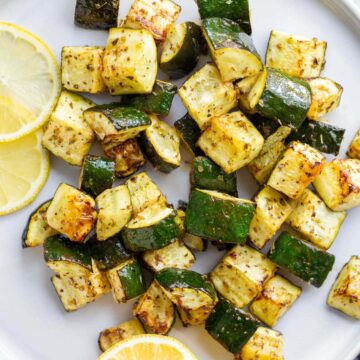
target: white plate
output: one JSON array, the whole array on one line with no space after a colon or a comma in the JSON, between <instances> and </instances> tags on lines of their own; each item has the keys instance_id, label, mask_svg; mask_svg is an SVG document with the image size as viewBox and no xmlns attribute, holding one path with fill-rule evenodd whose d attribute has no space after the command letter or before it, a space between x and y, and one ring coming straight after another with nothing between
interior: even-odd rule
<instances>
[{"instance_id":1,"label":"white plate","mask_svg":"<svg viewBox=\"0 0 360 360\"><path fill-rule=\"evenodd\" d=\"M61 161L53 159L50 179L37 200L29 207L17 213L0 219L0 268L1 272L0 317L0 359L43 360L86 360L95 359L99 353L97 346L97 337L100 330L131 318L132 303L117 306L109 295L74 313L65 313L49 281L51 273L44 264L41 249L21 249L21 232L30 212L43 201L50 198L61 180L76 185L79 172L78 168L72 168ZM254 39L260 53L264 55L270 30L276 29L328 40L327 64L323 74L340 82L345 89L341 108L328 117L332 123L346 127L347 131L342 150L342 156L359 125L360 43L354 31L318 0L252 0ZM350 212L331 251L337 259L333 270L321 290L302 283L304 291L300 299L284 317L276 328L284 333L285 341L285 357L289 360L352 360L360 349L359 323L325 306L327 293L338 272L351 255L360 253L360 230L359 223L360 207ZM106 32L80 29L73 25L74 0L0 0L0 16L2 21L13 22L30 30L42 37L59 57L62 45L84 45L105 44ZM201 327L184 329L178 322L171 334L186 343L201 360L229 360L233 357L213 340ZM180 199L186 200L188 195L188 165L184 166L169 175L154 173L149 165L147 170L174 204ZM199 254L194 269L203 272L209 271L223 254L211 249L204 254ZM250 198L256 192L257 186L245 169L239 173L239 195ZM183 8L180 20L197 20L197 8L192 0L177 0ZM177 99L167 120L171 122L184 114L185 110ZM126 13L130 0L121 0L121 12Z\"/></svg>"}]
</instances>

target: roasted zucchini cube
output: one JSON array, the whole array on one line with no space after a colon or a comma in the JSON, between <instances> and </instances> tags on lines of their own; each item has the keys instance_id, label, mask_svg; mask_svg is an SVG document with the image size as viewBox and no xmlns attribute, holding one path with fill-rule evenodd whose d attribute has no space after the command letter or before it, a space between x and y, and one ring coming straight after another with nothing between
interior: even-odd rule
<instances>
[{"instance_id":1,"label":"roasted zucchini cube","mask_svg":"<svg viewBox=\"0 0 360 360\"><path fill-rule=\"evenodd\" d=\"M290 282L286 279L279 275L277 275L267 281L262 291L255 299L250 306L250 312L264 323L271 327L275 326L278 321L291 307L301 294L301 289Z\"/></svg>"},{"instance_id":2,"label":"roasted zucchini cube","mask_svg":"<svg viewBox=\"0 0 360 360\"><path fill-rule=\"evenodd\" d=\"M208 125L212 117L226 114L237 105L237 96L235 88L231 82L223 82L219 72L215 66L211 64L207 64L190 77L179 90L178 93L184 105L187 109L190 115L197 123L201 129L205 129Z\"/></svg>"},{"instance_id":3,"label":"roasted zucchini cube","mask_svg":"<svg viewBox=\"0 0 360 360\"><path fill-rule=\"evenodd\" d=\"M323 169L325 164L325 157L319 152L308 145L298 142L291 142L282 157L273 170L267 184L273 188L283 193L292 199L299 199L307 187L313 182Z\"/></svg>"},{"instance_id":4,"label":"roasted zucchini cube","mask_svg":"<svg viewBox=\"0 0 360 360\"><path fill-rule=\"evenodd\" d=\"M266 281L272 277L277 269L276 265L259 252L252 248L246 245L238 245L231 250L221 261L211 273L210 277L216 289L223 297L231 302L236 306L240 308L249 304L259 293L262 289Z\"/></svg>"},{"instance_id":5,"label":"roasted zucchini cube","mask_svg":"<svg viewBox=\"0 0 360 360\"><path fill-rule=\"evenodd\" d=\"M139 144L137 139L130 139L114 147L103 144L104 151L107 156L115 161L115 174L118 178L122 178L127 177L133 174L141 167L145 165L146 161L142 152Z\"/></svg>"},{"instance_id":6,"label":"roasted zucchini cube","mask_svg":"<svg viewBox=\"0 0 360 360\"><path fill-rule=\"evenodd\" d=\"M108 29L117 26L117 21L119 9L120 0L76 0L75 17L75 24L85 28L94 29Z\"/></svg>"},{"instance_id":7,"label":"roasted zucchini cube","mask_svg":"<svg viewBox=\"0 0 360 360\"><path fill-rule=\"evenodd\" d=\"M353 140L348 149L347 153L348 157L355 159L359 159L360 161L360 130L359 130Z\"/></svg>"},{"instance_id":8,"label":"roasted zucchini cube","mask_svg":"<svg viewBox=\"0 0 360 360\"><path fill-rule=\"evenodd\" d=\"M175 322L176 317L175 308L173 304L157 282L154 280L147 290L137 301L133 309L133 313L142 323L147 333L152 333L162 335L166 335L171 329Z\"/></svg>"},{"instance_id":9,"label":"roasted zucchini cube","mask_svg":"<svg viewBox=\"0 0 360 360\"><path fill-rule=\"evenodd\" d=\"M126 183L130 192L132 206L133 208L133 215L135 216L140 213L156 204L160 207L167 207L167 200L158 187L146 173L143 172L138 174L131 177Z\"/></svg>"},{"instance_id":10,"label":"roasted zucchini cube","mask_svg":"<svg viewBox=\"0 0 360 360\"><path fill-rule=\"evenodd\" d=\"M115 327L108 328L102 331L99 335L98 342L100 350L104 352L117 342L121 341L133 336L138 335L145 334L145 330L139 320L134 319L129 321L128 321L119 325Z\"/></svg>"},{"instance_id":11,"label":"roasted zucchini cube","mask_svg":"<svg viewBox=\"0 0 360 360\"><path fill-rule=\"evenodd\" d=\"M175 128L169 125L165 122L161 120L155 115L150 116L152 124L141 135L141 142L143 150L147 157L156 169L165 173L169 173L180 166L181 159L180 150L180 138Z\"/></svg>"},{"instance_id":12,"label":"roasted zucchini cube","mask_svg":"<svg viewBox=\"0 0 360 360\"><path fill-rule=\"evenodd\" d=\"M51 202L51 199L38 207L30 216L26 226L22 235L22 242L23 248L31 247L35 247L43 244L46 239L58 233L57 231L51 228L47 222L46 215L47 210Z\"/></svg>"},{"instance_id":13,"label":"roasted zucchini cube","mask_svg":"<svg viewBox=\"0 0 360 360\"><path fill-rule=\"evenodd\" d=\"M303 235L305 239L306 239L315 246L323 250L328 250L334 241L346 216L346 211L338 212L331 211L320 198L311 191L306 189L303 194L296 203L294 209L287 219L286 222L297 231Z\"/></svg>"},{"instance_id":14,"label":"roasted zucchini cube","mask_svg":"<svg viewBox=\"0 0 360 360\"><path fill-rule=\"evenodd\" d=\"M224 18L215 17L203 19L203 29L212 57L220 72L223 81L233 81L242 78L253 76L259 73L263 67L261 59L255 47L251 38L240 26L237 22Z\"/></svg>"},{"instance_id":15,"label":"roasted zucchini cube","mask_svg":"<svg viewBox=\"0 0 360 360\"><path fill-rule=\"evenodd\" d=\"M114 300L118 303L123 303L129 300L139 296L144 293L145 289L145 285L143 275L139 264L136 259L131 259L122 263L114 268L107 271L106 275L111 287Z\"/></svg>"},{"instance_id":16,"label":"roasted zucchini cube","mask_svg":"<svg viewBox=\"0 0 360 360\"><path fill-rule=\"evenodd\" d=\"M77 92L85 92L93 94L101 93L106 90L102 75L104 48L95 46L81 46L73 47L67 46L69 47L63 47L62 52L61 69L62 67L62 84L65 89Z\"/></svg>"},{"instance_id":17,"label":"roasted zucchini cube","mask_svg":"<svg viewBox=\"0 0 360 360\"><path fill-rule=\"evenodd\" d=\"M327 45L327 43L314 38L310 39L302 36L294 35L273 30L271 33L266 54L266 66L276 68L293 76L304 78L310 78L319 77L322 70L325 64L325 56Z\"/></svg>"},{"instance_id":18,"label":"roasted zucchini cube","mask_svg":"<svg viewBox=\"0 0 360 360\"><path fill-rule=\"evenodd\" d=\"M279 266L281 266L300 278L318 288L322 286L333 266L335 261L334 255L323 251L317 250L308 246L298 239L286 232L282 232L273 244L268 254L268 258Z\"/></svg>"},{"instance_id":19,"label":"roasted zucchini cube","mask_svg":"<svg viewBox=\"0 0 360 360\"><path fill-rule=\"evenodd\" d=\"M312 95L312 99L311 106L307 115L308 118L312 120L318 120L322 117L336 109L340 103L343 90L342 86L330 79L318 77L306 80L309 84L311 88Z\"/></svg>"},{"instance_id":20,"label":"roasted zucchini cube","mask_svg":"<svg viewBox=\"0 0 360 360\"><path fill-rule=\"evenodd\" d=\"M268 137L266 139L260 153L254 160L249 163L248 168L252 175L261 186L266 183L279 159L282 155L286 148L285 141L291 132L291 129L285 126L280 126L275 132Z\"/></svg>"},{"instance_id":21,"label":"roasted zucchini cube","mask_svg":"<svg viewBox=\"0 0 360 360\"><path fill-rule=\"evenodd\" d=\"M94 226L97 218L97 214L95 201L92 197L69 185L62 183L58 188L50 204L46 214L46 218L48 223L51 227L67 237L72 241L77 242L84 242L87 238Z\"/></svg>"},{"instance_id":22,"label":"roasted zucchini cube","mask_svg":"<svg viewBox=\"0 0 360 360\"><path fill-rule=\"evenodd\" d=\"M234 360L283 360L283 338L282 334L277 331L263 327L258 327L256 331L250 339L244 346L241 350L240 353L235 356Z\"/></svg>"},{"instance_id":23,"label":"roasted zucchini cube","mask_svg":"<svg viewBox=\"0 0 360 360\"><path fill-rule=\"evenodd\" d=\"M227 350L234 354L238 354L246 343L250 340L260 326L260 322L250 315L224 299L220 299L207 321L205 327L209 334Z\"/></svg>"},{"instance_id":24,"label":"roasted zucchini cube","mask_svg":"<svg viewBox=\"0 0 360 360\"><path fill-rule=\"evenodd\" d=\"M212 311L218 300L216 292L211 282L198 273L188 270L172 268L162 270L155 275L155 279L163 289L169 298L176 306L181 320L184 326L191 325L200 325L204 323Z\"/></svg>"},{"instance_id":25,"label":"roasted zucchini cube","mask_svg":"<svg viewBox=\"0 0 360 360\"><path fill-rule=\"evenodd\" d=\"M137 135L151 125L151 120L147 114L135 108L129 107L125 107L120 104L114 103L110 104L100 105L87 109L84 113L84 117L86 121L96 134L99 140L101 140L104 147L108 149L116 146L129 139L135 138Z\"/></svg>"},{"instance_id":26,"label":"roasted zucchini cube","mask_svg":"<svg viewBox=\"0 0 360 360\"><path fill-rule=\"evenodd\" d=\"M111 189L109 189L100 194L96 199L97 206L99 210L96 227L97 240L106 240L112 237L121 231L126 224L130 221L132 213L132 208L130 194L126 185L122 185Z\"/></svg>"},{"instance_id":27,"label":"roasted zucchini cube","mask_svg":"<svg viewBox=\"0 0 360 360\"><path fill-rule=\"evenodd\" d=\"M228 1L224 2L223 0L196 0L198 7L201 19L211 18L216 17L230 19L235 21L239 23L242 29L244 29L247 34L251 35L252 30L251 27L250 14L250 10L248 0L236 0Z\"/></svg>"},{"instance_id":28,"label":"roasted zucchini cube","mask_svg":"<svg viewBox=\"0 0 360 360\"><path fill-rule=\"evenodd\" d=\"M360 160L354 159L350 159L338 160L336 159L326 164L322 172L315 180L313 185L320 196L329 208L335 211L346 211L360 205Z\"/></svg>"},{"instance_id":29,"label":"roasted zucchini cube","mask_svg":"<svg viewBox=\"0 0 360 360\"><path fill-rule=\"evenodd\" d=\"M360 258L357 256L352 256L349 262L347 263L339 274L335 282L332 287L327 299L327 304L332 307L356 319L360 320Z\"/></svg>"},{"instance_id":30,"label":"roasted zucchini cube","mask_svg":"<svg viewBox=\"0 0 360 360\"><path fill-rule=\"evenodd\" d=\"M184 244L179 241L175 241L175 242L161 249L149 251L146 251L142 256L142 258L147 267L154 272L158 272L166 268L188 269L192 266L195 261L195 256Z\"/></svg>"},{"instance_id":31,"label":"roasted zucchini cube","mask_svg":"<svg viewBox=\"0 0 360 360\"><path fill-rule=\"evenodd\" d=\"M249 236L251 241L257 248L262 249L272 238L280 228L293 210L292 204L286 196L266 185L257 195L255 199L256 205L257 205L254 216L250 225Z\"/></svg>"},{"instance_id":32,"label":"roasted zucchini cube","mask_svg":"<svg viewBox=\"0 0 360 360\"><path fill-rule=\"evenodd\" d=\"M183 144L188 152L193 156L198 155L201 150L197 146L197 142L201 135L201 130L198 125L191 117L188 113L179 120L175 121L174 126L178 133Z\"/></svg>"},{"instance_id":33,"label":"roasted zucchini cube","mask_svg":"<svg viewBox=\"0 0 360 360\"><path fill-rule=\"evenodd\" d=\"M185 233L185 234L182 240L186 246L193 250L201 252L205 251L207 248L207 241L198 236L193 235L189 233Z\"/></svg>"},{"instance_id":34,"label":"roasted zucchini cube","mask_svg":"<svg viewBox=\"0 0 360 360\"><path fill-rule=\"evenodd\" d=\"M212 240L220 240L225 243L241 244L245 242L247 238L251 221L255 210L255 204L249 200L245 200L230 196L230 195L214 191L196 189L191 193L186 215L185 225L186 231L191 234Z\"/></svg>"},{"instance_id":35,"label":"roasted zucchini cube","mask_svg":"<svg viewBox=\"0 0 360 360\"><path fill-rule=\"evenodd\" d=\"M264 138L242 112L238 111L222 116L212 118L209 126L203 133L198 141L198 145L205 153L209 157L227 173L229 174L234 172L245 166L258 156L264 144ZM221 148L218 144L222 144Z\"/></svg>"},{"instance_id":36,"label":"roasted zucchini cube","mask_svg":"<svg viewBox=\"0 0 360 360\"><path fill-rule=\"evenodd\" d=\"M87 244L92 258L95 262L97 266L101 271L110 270L123 263L131 258L131 253L127 252L122 243L120 234L114 237L105 241L98 241L95 237L91 238Z\"/></svg>"},{"instance_id":37,"label":"roasted zucchini cube","mask_svg":"<svg viewBox=\"0 0 360 360\"><path fill-rule=\"evenodd\" d=\"M80 189L84 191L90 195L95 197L99 195L106 190L112 187L113 183L115 179L115 164L112 160L99 156L87 155L85 158L83 163L79 181L79 185Z\"/></svg>"},{"instance_id":38,"label":"roasted zucchini cube","mask_svg":"<svg viewBox=\"0 0 360 360\"><path fill-rule=\"evenodd\" d=\"M157 1L149 0L134 0L125 20L122 26L135 29L147 29L157 41L164 41L169 31L179 15L182 8L170 0L161 0Z\"/></svg>"},{"instance_id":39,"label":"roasted zucchini cube","mask_svg":"<svg viewBox=\"0 0 360 360\"><path fill-rule=\"evenodd\" d=\"M230 195L237 196L237 180L236 173L226 174L221 168L208 158L201 156L195 158L193 164L193 168L190 176L191 186L192 189L198 188L217 191L230 194Z\"/></svg>"},{"instance_id":40,"label":"roasted zucchini cube","mask_svg":"<svg viewBox=\"0 0 360 360\"><path fill-rule=\"evenodd\" d=\"M146 209L131 220L125 227L122 232L122 237L126 248L131 251L136 252L142 252L148 250L153 250L160 249L172 243L181 237L181 230L177 221L176 213L172 207L159 206L158 204L154 204L153 206Z\"/></svg>"},{"instance_id":41,"label":"roasted zucchini cube","mask_svg":"<svg viewBox=\"0 0 360 360\"><path fill-rule=\"evenodd\" d=\"M84 158L87 155L94 140L94 133L84 119L83 112L96 104L78 95L63 90L61 94L56 107L51 115L50 120L46 126L42 141L43 146L56 156L73 165L81 166Z\"/></svg>"},{"instance_id":42,"label":"roasted zucchini cube","mask_svg":"<svg viewBox=\"0 0 360 360\"><path fill-rule=\"evenodd\" d=\"M150 114L154 114L166 116L169 114L174 97L177 92L177 86L167 82L157 80L151 93L147 95L127 95L122 97L122 102L124 105L134 107L139 109Z\"/></svg>"},{"instance_id":43,"label":"roasted zucchini cube","mask_svg":"<svg viewBox=\"0 0 360 360\"><path fill-rule=\"evenodd\" d=\"M142 94L151 93L157 76L157 48L151 33L146 30L137 30L125 28L112 28L110 31L103 59L103 69L102 76L107 87L111 95Z\"/></svg>"}]
</instances>

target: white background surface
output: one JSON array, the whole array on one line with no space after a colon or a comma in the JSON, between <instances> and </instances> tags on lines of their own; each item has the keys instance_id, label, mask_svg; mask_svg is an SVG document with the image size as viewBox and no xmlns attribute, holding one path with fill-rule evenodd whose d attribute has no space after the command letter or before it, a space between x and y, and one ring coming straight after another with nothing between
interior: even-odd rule
<instances>
[{"instance_id":1,"label":"white background surface","mask_svg":"<svg viewBox=\"0 0 360 360\"><path fill-rule=\"evenodd\" d=\"M76 185L80 170L53 158L51 175L47 184L36 201L27 208L15 214L0 218L0 359L73 360L95 360L98 354L97 339L100 330L130 319L133 302L123 305L115 304L110 294L74 313L65 313L50 283L51 273L44 264L41 249L21 249L21 234L29 213L45 200L50 198L61 180ZM341 108L327 118L334 124L340 125L348 129L342 149L342 156L359 126L360 43L358 35L320 2L316 0L251 0L255 43L260 53L264 55L270 30L275 29L320 38L328 41L327 62L323 75L333 78L345 87ZM349 212L348 216L331 251L336 255L336 265L321 290L296 281L303 289L303 295L275 328L283 332L285 341L285 356L287 360L345 360L355 356L360 340L360 323L326 307L326 296L338 272L351 255L360 253L360 208ZM44 39L59 58L62 45L104 45L107 37L106 32L80 29L73 25L74 0L0 0L0 20L16 23L32 31ZM200 327L184 329L178 321L171 334L186 343L201 360L229 360L233 358ZM174 205L180 199L186 200L188 195L188 164L168 175L154 173L148 165L151 175ZM222 254L211 248L207 253L199 254L194 269L203 272L210 271ZM239 195L250 199L258 189L246 169L239 172ZM192 0L176 0L184 8L179 20L197 20L197 8ZM177 99L167 120L171 122L181 117L186 112ZM126 13L130 0L121 0L121 14Z\"/></svg>"}]
</instances>

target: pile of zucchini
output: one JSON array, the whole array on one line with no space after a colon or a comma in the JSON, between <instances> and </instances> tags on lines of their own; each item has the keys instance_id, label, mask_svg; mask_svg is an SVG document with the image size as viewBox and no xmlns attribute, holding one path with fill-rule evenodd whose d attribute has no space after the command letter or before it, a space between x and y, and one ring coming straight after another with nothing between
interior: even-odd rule
<instances>
[{"instance_id":1,"label":"pile of zucchini","mask_svg":"<svg viewBox=\"0 0 360 360\"><path fill-rule=\"evenodd\" d=\"M289 281L283 274L290 273L307 284L322 287L335 262L335 256L327 252L335 240L348 210L360 205L360 132L355 138L348 151L348 158L328 161L324 154L338 155L345 131L321 119L339 106L343 88L334 81L320 76L325 63L326 42L276 31L271 32L264 64L253 42L248 0L197 0L202 25L186 22L175 24L181 8L171 0L134 0L125 21L118 21L119 1L76 0L75 24L92 29L110 29L106 46L64 47L62 53L62 73L63 91L45 130L43 145L56 156L81 169L78 187L61 183L51 199L43 204L31 215L23 235L23 247L43 246L45 262L55 272L51 281L66 311L75 311L110 291L118 304L137 298L133 308L134 319L101 332L98 341L102 351L124 338L145 332L165 335L171 330L177 314L184 326L201 325L237 359L282 359L283 335L272 329L301 295L301 287ZM134 174L149 160L160 172L169 173L181 165L180 142L193 159L190 176L190 197L175 209L145 171ZM328 305L360 320L360 261L355 255L341 272L329 295ZM227 252L209 274L202 274L189 270L196 260L195 251L206 251L208 242ZM246 166L260 188L252 200L238 198L237 170ZM177 93L188 112L171 126L161 118L168 115ZM104 92L120 97L108 104L97 104L81 96L81 92L93 94ZM171 79L187 78L179 89L170 82L157 80L158 62L161 70ZM95 138L102 144L104 156L88 155ZM208 53L213 60L194 72L200 58ZM144 268L153 275L150 283L146 282L143 273ZM126 178L125 183L113 185L116 178ZM162 52L158 61L158 46ZM280 230L280 235L270 244Z\"/></svg>"}]
</instances>

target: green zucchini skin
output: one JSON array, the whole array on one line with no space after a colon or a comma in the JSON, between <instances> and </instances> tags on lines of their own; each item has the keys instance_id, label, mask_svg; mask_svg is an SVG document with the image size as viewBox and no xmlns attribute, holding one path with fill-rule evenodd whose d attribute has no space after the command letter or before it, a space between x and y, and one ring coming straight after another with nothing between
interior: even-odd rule
<instances>
[{"instance_id":1,"label":"green zucchini skin","mask_svg":"<svg viewBox=\"0 0 360 360\"><path fill-rule=\"evenodd\" d=\"M302 125L306 118L309 109L311 105L311 90L309 84L302 80L288 75L278 70L270 68L267 68L267 75L265 88L257 105L256 106L256 111L261 115L271 120L278 121L281 125L288 126L293 129L297 129Z\"/></svg>"},{"instance_id":2,"label":"green zucchini skin","mask_svg":"<svg viewBox=\"0 0 360 360\"><path fill-rule=\"evenodd\" d=\"M132 107L136 108L147 113L161 115L165 116L169 114L174 97L177 92L177 86L170 83L157 80L154 86L152 93L145 95L126 95L122 97L122 104Z\"/></svg>"},{"instance_id":3,"label":"green zucchini skin","mask_svg":"<svg viewBox=\"0 0 360 360\"><path fill-rule=\"evenodd\" d=\"M138 252L163 248L181 237L181 231L176 221L176 214L172 214L161 221L149 227L134 229L125 228L122 232L122 237L125 247L129 250L134 252Z\"/></svg>"},{"instance_id":4,"label":"green zucchini skin","mask_svg":"<svg viewBox=\"0 0 360 360\"><path fill-rule=\"evenodd\" d=\"M140 141L141 147L143 151L148 159L157 170L166 174L168 174L179 167L179 165L170 163L165 161L158 153L151 142L150 142L145 133L144 131L140 136Z\"/></svg>"},{"instance_id":5,"label":"green zucchini skin","mask_svg":"<svg viewBox=\"0 0 360 360\"><path fill-rule=\"evenodd\" d=\"M137 127L151 125L151 121L148 115L144 112L134 107L128 107L124 106L120 103L112 103L108 104L98 105L87 110L87 111L92 112L99 112L101 113L110 120L116 130L119 131Z\"/></svg>"},{"instance_id":6,"label":"green zucchini skin","mask_svg":"<svg viewBox=\"0 0 360 360\"><path fill-rule=\"evenodd\" d=\"M286 232L282 232L274 243L268 255L268 258L278 265L288 270L303 280L313 285L318 288L322 286L333 266L335 261L335 255L311 248L293 236Z\"/></svg>"},{"instance_id":7,"label":"green zucchini skin","mask_svg":"<svg viewBox=\"0 0 360 360\"><path fill-rule=\"evenodd\" d=\"M221 168L208 158L202 156L194 158L193 168L191 174L191 186L193 189L197 188L210 190L214 190L232 195L237 197L237 180L236 173L228 174L224 172Z\"/></svg>"},{"instance_id":8,"label":"green zucchini skin","mask_svg":"<svg viewBox=\"0 0 360 360\"><path fill-rule=\"evenodd\" d=\"M193 190L190 196L190 199L186 213L186 217L185 226L188 233L212 240L221 240L225 243L241 244L245 243L248 236L250 224L255 211L255 205L250 203L236 203L232 201L223 200L215 198L197 190Z\"/></svg>"},{"instance_id":9,"label":"green zucchini skin","mask_svg":"<svg viewBox=\"0 0 360 360\"><path fill-rule=\"evenodd\" d=\"M254 114L252 115L248 115L249 119L261 134L266 139L276 132L279 128L281 125L277 122L266 118L258 114Z\"/></svg>"},{"instance_id":10,"label":"green zucchini skin","mask_svg":"<svg viewBox=\"0 0 360 360\"><path fill-rule=\"evenodd\" d=\"M174 122L174 126L177 130L180 137L182 141L186 147L193 156L202 154L201 150L196 144L201 135L201 129L192 117L187 113L184 117Z\"/></svg>"},{"instance_id":11,"label":"green zucchini skin","mask_svg":"<svg viewBox=\"0 0 360 360\"><path fill-rule=\"evenodd\" d=\"M143 275L139 263L135 260L122 268L118 272L124 291L125 295L127 299L132 299L139 296L145 292L145 285Z\"/></svg>"},{"instance_id":12,"label":"green zucchini skin","mask_svg":"<svg viewBox=\"0 0 360 360\"><path fill-rule=\"evenodd\" d=\"M76 0L75 17L75 24L82 27L90 29L101 29L105 30L113 27L117 27L117 22L119 7L119 0Z\"/></svg>"},{"instance_id":13,"label":"green zucchini skin","mask_svg":"<svg viewBox=\"0 0 360 360\"><path fill-rule=\"evenodd\" d=\"M223 48L236 48L248 51L260 59L260 56L257 51L250 36L244 32L244 30L234 21L225 18L217 17L207 18L203 20L203 27L211 43L215 50Z\"/></svg>"},{"instance_id":14,"label":"green zucchini skin","mask_svg":"<svg viewBox=\"0 0 360 360\"><path fill-rule=\"evenodd\" d=\"M322 152L329 154L338 155L340 150L341 144L343 140L345 132L345 129L334 126L323 122L317 121L311 121L309 120L304 122L302 126L298 130L291 133L288 139L289 142L294 141L299 141L305 143Z\"/></svg>"},{"instance_id":15,"label":"green zucchini skin","mask_svg":"<svg viewBox=\"0 0 360 360\"><path fill-rule=\"evenodd\" d=\"M202 275L196 272L190 270L171 268L167 268L169 269L164 269L159 272L155 274L155 278L158 282L164 289L169 290L176 288L189 288L201 291L205 293L210 296L214 300L218 299L217 298L216 292L211 282L203 277Z\"/></svg>"},{"instance_id":16,"label":"green zucchini skin","mask_svg":"<svg viewBox=\"0 0 360 360\"><path fill-rule=\"evenodd\" d=\"M170 78L175 80L183 77L187 75L192 72L198 63L200 58L200 54L204 51L205 45L205 41L203 38L202 31L200 26L193 22L186 22L186 34L182 45L178 51L170 61L166 62L160 62L160 67Z\"/></svg>"},{"instance_id":17,"label":"green zucchini skin","mask_svg":"<svg viewBox=\"0 0 360 360\"><path fill-rule=\"evenodd\" d=\"M92 271L92 264L91 255L87 247L82 244L73 242L61 235L56 235L48 238L44 243L44 258L46 262L53 261L67 261L78 264L86 268L90 271Z\"/></svg>"},{"instance_id":18,"label":"green zucchini skin","mask_svg":"<svg viewBox=\"0 0 360 360\"><path fill-rule=\"evenodd\" d=\"M248 0L234 0L230 1L218 0L196 0L197 2L200 15L201 19L211 18L213 17L226 18L238 22L242 29L250 36L252 32L250 16L250 12Z\"/></svg>"},{"instance_id":19,"label":"green zucchini skin","mask_svg":"<svg viewBox=\"0 0 360 360\"><path fill-rule=\"evenodd\" d=\"M104 191L112 187L113 183L115 179L115 162L109 159L99 156L87 155L84 161L80 178L80 186L82 190L95 197L102 193Z\"/></svg>"},{"instance_id":20,"label":"green zucchini skin","mask_svg":"<svg viewBox=\"0 0 360 360\"><path fill-rule=\"evenodd\" d=\"M105 241L97 241L96 238L92 238L87 244L88 245L91 256L95 261L97 265L100 270L109 270L119 265L124 261L131 258L131 254L125 249L122 243L120 236L116 236Z\"/></svg>"},{"instance_id":21,"label":"green zucchini skin","mask_svg":"<svg viewBox=\"0 0 360 360\"><path fill-rule=\"evenodd\" d=\"M211 336L229 351L234 354L237 354L245 344L246 344L256 331L260 324L255 318L236 307L224 299L220 299L206 322L205 328Z\"/></svg>"}]
</instances>

